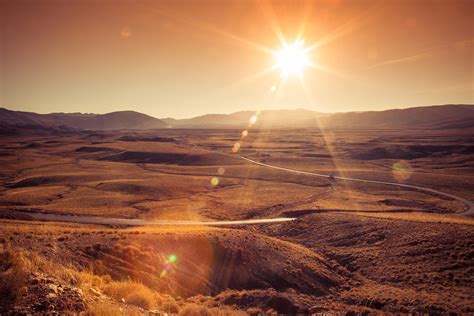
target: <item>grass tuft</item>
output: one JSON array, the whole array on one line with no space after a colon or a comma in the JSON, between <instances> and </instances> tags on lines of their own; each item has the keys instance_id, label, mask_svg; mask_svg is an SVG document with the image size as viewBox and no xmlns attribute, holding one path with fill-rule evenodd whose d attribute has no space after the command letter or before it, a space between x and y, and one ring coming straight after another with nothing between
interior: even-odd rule
<instances>
[{"instance_id":1,"label":"grass tuft","mask_svg":"<svg viewBox=\"0 0 474 316\"><path fill-rule=\"evenodd\" d=\"M21 253L15 252L8 246L2 246L0 253L0 312L6 312L20 299L25 289L25 287L28 277L28 273L25 267L24 261L21 255Z\"/></svg>"},{"instance_id":2,"label":"grass tuft","mask_svg":"<svg viewBox=\"0 0 474 316\"><path fill-rule=\"evenodd\" d=\"M123 299L125 303L130 304L146 309L150 309L156 306L156 300L154 292L144 285L140 283L133 282L113 281L108 284L104 285L103 289L105 294L110 296L119 301Z\"/></svg>"}]
</instances>

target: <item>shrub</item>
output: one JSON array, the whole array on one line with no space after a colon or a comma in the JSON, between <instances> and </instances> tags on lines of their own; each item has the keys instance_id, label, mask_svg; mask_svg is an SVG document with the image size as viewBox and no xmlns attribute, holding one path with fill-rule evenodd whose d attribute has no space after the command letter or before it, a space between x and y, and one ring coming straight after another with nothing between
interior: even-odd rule
<instances>
[{"instance_id":1,"label":"shrub","mask_svg":"<svg viewBox=\"0 0 474 316\"><path fill-rule=\"evenodd\" d=\"M169 313L174 314L178 313L179 309L179 308L176 302L173 298L169 298L162 303L161 308L164 311Z\"/></svg>"},{"instance_id":2,"label":"shrub","mask_svg":"<svg viewBox=\"0 0 474 316\"><path fill-rule=\"evenodd\" d=\"M124 314L118 307L112 304L108 303L101 303L99 304L94 304L89 306L87 314L89 315L98 316L123 316Z\"/></svg>"},{"instance_id":3,"label":"shrub","mask_svg":"<svg viewBox=\"0 0 474 316\"><path fill-rule=\"evenodd\" d=\"M145 309L151 309L155 304L154 297L153 293L151 293L148 291L140 291L138 292L134 292L128 295L125 300L127 304L131 304Z\"/></svg>"},{"instance_id":4,"label":"shrub","mask_svg":"<svg viewBox=\"0 0 474 316\"><path fill-rule=\"evenodd\" d=\"M156 304L155 296L154 292L144 285L139 283L134 282L120 281L113 281L108 284L104 285L103 290L107 295L109 295L117 300L121 300L124 299L126 304L132 304L141 307L145 309L149 309L153 308Z\"/></svg>"},{"instance_id":5,"label":"shrub","mask_svg":"<svg viewBox=\"0 0 474 316\"><path fill-rule=\"evenodd\" d=\"M245 312L233 310L228 308L210 308L203 306L195 304L187 304L184 308L180 310L179 315L182 316L240 316L247 315Z\"/></svg>"},{"instance_id":6,"label":"shrub","mask_svg":"<svg viewBox=\"0 0 474 316\"><path fill-rule=\"evenodd\" d=\"M0 251L0 311L7 311L16 303L23 293L28 277L27 271L25 268L24 263L20 255L14 252L8 247L4 247Z\"/></svg>"}]
</instances>

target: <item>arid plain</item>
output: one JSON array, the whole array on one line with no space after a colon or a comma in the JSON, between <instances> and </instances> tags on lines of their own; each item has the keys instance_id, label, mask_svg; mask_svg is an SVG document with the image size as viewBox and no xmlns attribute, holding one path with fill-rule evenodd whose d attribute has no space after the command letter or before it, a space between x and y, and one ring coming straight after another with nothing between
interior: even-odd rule
<instances>
[{"instance_id":1,"label":"arid plain","mask_svg":"<svg viewBox=\"0 0 474 316\"><path fill-rule=\"evenodd\" d=\"M472 313L474 218L468 213L469 206L458 200L430 192L402 187L337 179L343 177L409 184L437 190L469 200L474 196L474 157L472 133L464 130L402 131L372 131L270 130L165 129L146 132L62 132L2 137L0 159L2 167L0 201L1 215L2 267L13 267L2 283L3 307L11 313L64 311L75 312L88 311L95 314L139 314L147 311L189 314L198 312L216 314L248 313L387 312ZM223 221L276 218L290 218L294 221L253 225L160 225L130 226L126 219L141 219L149 221ZM99 225L79 223L81 217L124 218L124 224ZM78 222L36 221L41 214L77 215ZM243 160L241 156L269 165L327 175L328 178L270 168Z\"/></svg>"}]
</instances>

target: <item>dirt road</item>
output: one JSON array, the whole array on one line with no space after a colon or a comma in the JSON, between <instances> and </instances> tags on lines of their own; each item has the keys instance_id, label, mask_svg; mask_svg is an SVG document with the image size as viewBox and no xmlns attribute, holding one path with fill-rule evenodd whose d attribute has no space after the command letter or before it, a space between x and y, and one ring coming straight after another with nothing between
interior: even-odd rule
<instances>
[{"instance_id":1,"label":"dirt road","mask_svg":"<svg viewBox=\"0 0 474 316\"><path fill-rule=\"evenodd\" d=\"M474 202L468 200L451 194L442 192L434 189L417 186L413 185L391 182L372 180L345 177L335 176L291 169L282 167L275 166L253 160L247 157L239 156L240 158L252 163L258 165L269 168L295 173L309 175L331 179L369 183L380 184L384 185L401 187L421 191L432 193L452 199L459 201L466 205L467 209L464 211L456 214L470 216L474 215Z\"/></svg>"}]
</instances>

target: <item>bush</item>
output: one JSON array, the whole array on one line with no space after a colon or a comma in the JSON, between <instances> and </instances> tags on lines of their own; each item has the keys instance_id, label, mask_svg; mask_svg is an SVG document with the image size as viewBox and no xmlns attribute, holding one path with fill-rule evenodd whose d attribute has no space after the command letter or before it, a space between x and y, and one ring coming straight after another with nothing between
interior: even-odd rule
<instances>
[{"instance_id":1,"label":"bush","mask_svg":"<svg viewBox=\"0 0 474 316\"><path fill-rule=\"evenodd\" d=\"M124 314L118 307L112 304L106 303L101 303L99 304L94 304L89 306L87 314L89 315L98 316L123 316Z\"/></svg>"},{"instance_id":2,"label":"bush","mask_svg":"<svg viewBox=\"0 0 474 316\"><path fill-rule=\"evenodd\" d=\"M141 291L139 292L134 292L128 295L125 300L127 304L131 304L145 309L151 309L155 304L154 297L153 293L149 293L148 291Z\"/></svg>"},{"instance_id":3,"label":"bush","mask_svg":"<svg viewBox=\"0 0 474 316\"><path fill-rule=\"evenodd\" d=\"M180 310L179 315L182 316L240 316L247 315L245 312L233 310L228 308L210 308L203 306L195 304L187 304L184 308Z\"/></svg>"},{"instance_id":4,"label":"bush","mask_svg":"<svg viewBox=\"0 0 474 316\"><path fill-rule=\"evenodd\" d=\"M178 313L179 309L179 308L176 302L173 298L169 298L162 303L161 308L164 311L169 313L174 314Z\"/></svg>"},{"instance_id":5,"label":"bush","mask_svg":"<svg viewBox=\"0 0 474 316\"><path fill-rule=\"evenodd\" d=\"M141 307L145 309L149 309L153 308L156 304L155 296L154 292L144 285L140 283L121 281L114 281L110 283L105 285L103 289L105 294L109 295L117 300L125 300L125 303L130 304Z\"/></svg>"},{"instance_id":6,"label":"bush","mask_svg":"<svg viewBox=\"0 0 474 316\"><path fill-rule=\"evenodd\" d=\"M21 297L25 287L28 277L27 271L25 268L24 263L20 255L14 252L8 247L3 247L0 251L0 312L9 310Z\"/></svg>"}]
</instances>

